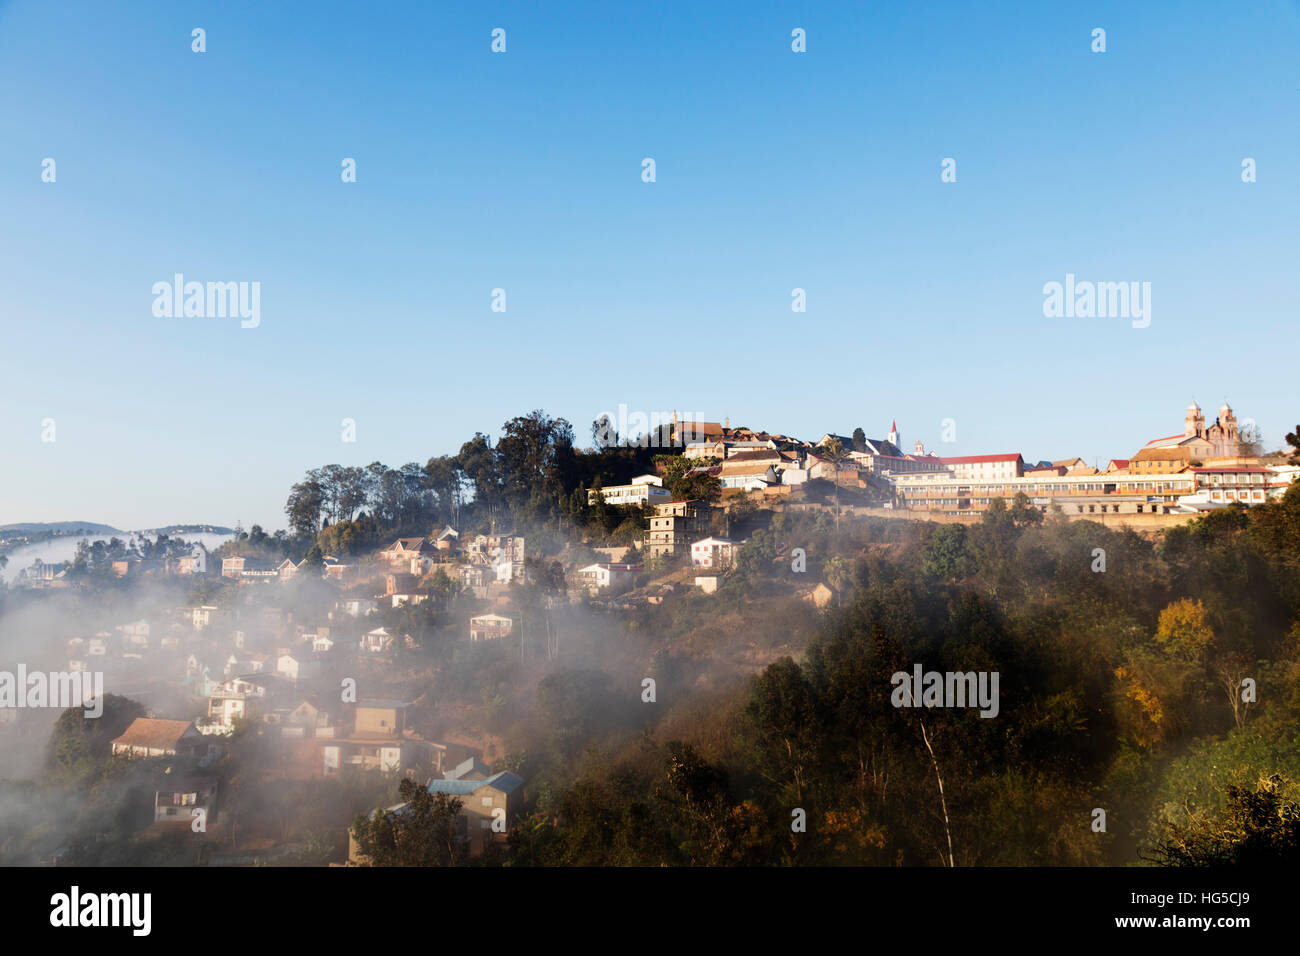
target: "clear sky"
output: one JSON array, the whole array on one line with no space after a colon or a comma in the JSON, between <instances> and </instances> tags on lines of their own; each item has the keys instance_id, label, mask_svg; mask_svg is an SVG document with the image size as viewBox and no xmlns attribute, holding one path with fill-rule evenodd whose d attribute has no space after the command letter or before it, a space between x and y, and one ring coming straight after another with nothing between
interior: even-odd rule
<instances>
[{"instance_id":1,"label":"clear sky","mask_svg":"<svg viewBox=\"0 0 1300 956\"><path fill-rule=\"evenodd\" d=\"M1300 4L1293 0L1221 3L674 3L125 3L0 0L0 522L86 520L133 528L185 521L282 527L287 488L314 465L422 462L535 407L570 419L583 445L601 411L675 409L815 439L827 431L884 434L896 418L903 439L952 455L1019 451L1030 459L1127 457L1148 439L1176 433L1193 398L1211 417L1225 398L1275 446L1299 418L1296 240L1300 193ZM1070 273L1082 280L1151 282L1151 326L1136 330L1127 319L1044 318L1042 286ZM152 287L180 272L189 280L261 282L260 326L247 329L231 318L155 318ZM357 183L340 182L344 157L357 160ZM1256 159L1258 182L1242 183L1242 158ZM792 288L806 289L807 313L791 312ZM192 28L206 29L207 53L192 53ZM939 181L944 158L956 159L957 182ZM791 52L793 28L806 30L807 53ZM943 419L955 419L957 442L940 443ZM490 311L492 289L505 288L507 311ZM341 419L356 420L356 443L341 441ZM506 29L506 53L490 51L495 27ZM656 159L656 182L642 182L642 158ZM1106 53L1091 51L1095 27L1106 29ZM43 159L56 160L56 182L41 182Z\"/></svg>"}]
</instances>

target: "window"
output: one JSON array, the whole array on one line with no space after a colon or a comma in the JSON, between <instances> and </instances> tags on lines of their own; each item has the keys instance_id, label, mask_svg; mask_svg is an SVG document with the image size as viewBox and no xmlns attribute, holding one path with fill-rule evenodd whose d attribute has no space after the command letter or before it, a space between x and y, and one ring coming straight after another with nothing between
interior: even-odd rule
<instances>
[{"instance_id":1,"label":"window","mask_svg":"<svg viewBox=\"0 0 1300 956\"><path fill-rule=\"evenodd\" d=\"M493 797L482 797L481 802L482 806L487 807L493 807Z\"/></svg>"}]
</instances>

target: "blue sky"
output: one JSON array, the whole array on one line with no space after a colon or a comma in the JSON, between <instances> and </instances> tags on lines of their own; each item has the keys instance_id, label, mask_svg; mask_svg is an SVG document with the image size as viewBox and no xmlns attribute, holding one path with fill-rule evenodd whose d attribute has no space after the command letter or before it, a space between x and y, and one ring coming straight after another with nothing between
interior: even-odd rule
<instances>
[{"instance_id":1,"label":"blue sky","mask_svg":"<svg viewBox=\"0 0 1300 956\"><path fill-rule=\"evenodd\" d=\"M1225 398L1275 446L1300 417L1296 372L1296 215L1300 193L1300 3L1112 3L549 3L483 4L49 3L11 0L0 7L0 521L96 520L126 528L194 521L281 527L287 488L313 465L421 462L534 407L569 418L583 442L600 411L677 409L812 438L860 426L877 436L896 418L903 438L952 455L1019 451L1029 458L1126 458L1148 439L1178 432L1189 400L1212 412ZM188 280L261 282L261 326L214 318L154 318L152 287L181 271ZM1152 320L1044 318L1042 286L1070 272L1085 280L1151 282ZM342 158L357 159L357 183L340 182ZM957 183L939 182L943 158L957 160ZM507 30L507 53L490 52L492 28ZM790 52L793 28L807 30L807 54ZM792 288L807 290L807 313L791 313ZM1242 158L1257 160L1258 182L1241 182ZM207 30L207 53L191 52L192 28ZM1091 52L1092 28L1107 30L1107 52ZM641 182L642 158L656 159L657 182ZM357 442L341 442L341 419L357 421ZM957 442L940 443L943 419L956 420ZM41 182L43 158L56 159L57 182ZM496 287L507 290L507 312L489 310ZM42 442L42 420L54 419L56 441Z\"/></svg>"}]
</instances>

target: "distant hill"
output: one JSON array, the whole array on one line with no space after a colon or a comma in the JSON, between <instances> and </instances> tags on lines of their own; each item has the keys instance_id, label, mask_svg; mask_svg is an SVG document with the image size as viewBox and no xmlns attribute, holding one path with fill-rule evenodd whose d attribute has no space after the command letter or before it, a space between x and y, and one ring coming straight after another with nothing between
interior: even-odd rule
<instances>
[{"instance_id":1,"label":"distant hill","mask_svg":"<svg viewBox=\"0 0 1300 956\"><path fill-rule=\"evenodd\" d=\"M141 533L155 535L162 533L167 535L206 533L229 535L235 533L232 528L208 524L176 524L130 532L100 523L68 521L70 522L30 523L16 523L0 526L0 536L7 534L38 535L89 535Z\"/></svg>"},{"instance_id":2,"label":"distant hill","mask_svg":"<svg viewBox=\"0 0 1300 956\"><path fill-rule=\"evenodd\" d=\"M163 534L168 535L206 533L229 535L234 534L234 529L222 526L198 524L181 525L177 524L151 529L143 529L141 533L152 535Z\"/></svg>"},{"instance_id":3,"label":"distant hill","mask_svg":"<svg viewBox=\"0 0 1300 956\"><path fill-rule=\"evenodd\" d=\"M81 521L65 521L67 522L29 523L17 523L5 525L0 525L0 533L37 534L43 532L48 532L61 535L72 534L119 534L124 533L120 529L107 525L93 522Z\"/></svg>"}]
</instances>

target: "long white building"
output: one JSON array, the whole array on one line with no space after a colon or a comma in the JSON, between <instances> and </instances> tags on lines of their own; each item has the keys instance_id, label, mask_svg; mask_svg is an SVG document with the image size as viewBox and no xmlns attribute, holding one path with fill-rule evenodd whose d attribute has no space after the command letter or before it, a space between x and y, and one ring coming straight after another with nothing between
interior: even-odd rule
<instances>
[{"instance_id":1,"label":"long white building","mask_svg":"<svg viewBox=\"0 0 1300 956\"><path fill-rule=\"evenodd\" d=\"M994 498L1010 499L1023 492L1037 508L1046 513L1054 503L1068 515L1117 514L1170 514L1179 512L1178 499L1197 490L1197 476L1189 472L1163 475L1092 474L1058 475L1052 474L1015 477L959 477L950 473L906 474L893 477L893 483L902 506L909 510L967 514L985 511Z\"/></svg>"},{"instance_id":2,"label":"long white building","mask_svg":"<svg viewBox=\"0 0 1300 956\"><path fill-rule=\"evenodd\" d=\"M642 475L632 479L632 484L612 486L600 489L588 490L588 505L595 504L597 493L602 494L607 505L644 505L648 503L659 503L671 501L671 492L663 486L662 479L656 475Z\"/></svg>"}]
</instances>

